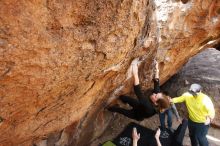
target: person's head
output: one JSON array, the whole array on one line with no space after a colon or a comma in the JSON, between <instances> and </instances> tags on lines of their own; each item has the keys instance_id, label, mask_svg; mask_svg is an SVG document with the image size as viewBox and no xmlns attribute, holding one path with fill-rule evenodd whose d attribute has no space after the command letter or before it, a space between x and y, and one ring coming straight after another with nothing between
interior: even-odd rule
<instances>
[{"instance_id":1,"label":"person's head","mask_svg":"<svg viewBox=\"0 0 220 146\"><path fill-rule=\"evenodd\" d=\"M156 102L158 99L157 94L154 93L150 95L150 98L153 103L157 103Z\"/></svg>"},{"instance_id":2,"label":"person's head","mask_svg":"<svg viewBox=\"0 0 220 146\"><path fill-rule=\"evenodd\" d=\"M162 92L158 93L152 93L150 96L151 101L153 102L157 102L158 99L163 98L163 96L165 96L169 97L169 93L165 91L164 92L160 93Z\"/></svg>"},{"instance_id":3,"label":"person's head","mask_svg":"<svg viewBox=\"0 0 220 146\"><path fill-rule=\"evenodd\" d=\"M196 83L195 83L191 85L189 91L194 97L197 96L197 93L201 92L202 88L201 85L200 85Z\"/></svg>"},{"instance_id":4,"label":"person's head","mask_svg":"<svg viewBox=\"0 0 220 146\"><path fill-rule=\"evenodd\" d=\"M191 85L189 90L196 93L200 92L202 88L201 85L200 85L196 83L195 83Z\"/></svg>"},{"instance_id":5,"label":"person's head","mask_svg":"<svg viewBox=\"0 0 220 146\"><path fill-rule=\"evenodd\" d=\"M160 92L161 93L152 93L150 96L150 98L153 103L156 103L158 99L163 98L163 96L164 94Z\"/></svg>"},{"instance_id":6,"label":"person's head","mask_svg":"<svg viewBox=\"0 0 220 146\"><path fill-rule=\"evenodd\" d=\"M163 112L170 107L170 104L169 97L163 94L160 95L163 97L159 98L158 97L157 103L159 110L161 113Z\"/></svg>"}]
</instances>

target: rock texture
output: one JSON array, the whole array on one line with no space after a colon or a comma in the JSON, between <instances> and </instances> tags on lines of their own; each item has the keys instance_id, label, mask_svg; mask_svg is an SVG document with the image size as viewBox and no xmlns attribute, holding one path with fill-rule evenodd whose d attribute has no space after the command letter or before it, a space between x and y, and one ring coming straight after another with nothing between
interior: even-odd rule
<instances>
[{"instance_id":1,"label":"rock texture","mask_svg":"<svg viewBox=\"0 0 220 146\"><path fill-rule=\"evenodd\" d=\"M159 41L158 57L161 62L161 68L163 71L161 77L165 81L178 70L186 63L188 59L198 53L207 48L212 46L215 43L219 43L219 27L219 23L220 14L219 16L220 1L214 0L209 0L205 1L199 0L195 0L187 1L187 0L176 2L169 0L156 0L155 2L156 4L158 21L159 33L158 35Z\"/></svg>"},{"instance_id":2,"label":"rock texture","mask_svg":"<svg viewBox=\"0 0 220 146\"><path fill-rule=\"evenodd\" d=\"M147 0L136 1L128 0L124 1L116 0L74 0L56 1L52 0L42 1L32 1L24 0L20 1L12 0L2 0L0 3L0 83L0 115L5 119L0 128L0 144L7 146L14 145L29 145L36 139L47 139L49 133L60 131L66 127L71 127L71 130L64 130L64 132L71 131L78 141L82 129L90 129L94 127L87 127L87 119L92 116L95 117L95 111L101 108L100 104L115 88L125 81L126 77L126 72L132 59L144 55L149 55L148 62L151 62L153 56L155 56L156 49L152 47L141 53L140 48L144 41L155 29L150 30L151 20L152 3Z\"/></svg>"},{"instance_id":3,"label":"rock texture","mask_svg":"<svg viewBox=\"0 0 220 146\"><path fill-rule=\"evenodd\" d=\"M129 67L132 60L138 57L141 62L141 77L143 86L147 88L151 87L151 63L158 49L157 56L160 62L161 78L163 83L181 68L188 58L209 46L216 45L219 41L220 28L219 15L220 2L216 0L208 0L204 1L198 0L185 1L165 0L157 1L147 0L67 0L61 1L49 0L43 1L37 0L33 1L23 0L19 1L13 0L0 0L0 116L4 119L0 127L0 144L4 146L16 145L48 144L82 146L101 134L111 117L102 111L108 97L113 97L118 94L130 92L132 83L129 78ZM151 42L150 46L143 48L144 42Z\"/></svg>"}]
</instances>

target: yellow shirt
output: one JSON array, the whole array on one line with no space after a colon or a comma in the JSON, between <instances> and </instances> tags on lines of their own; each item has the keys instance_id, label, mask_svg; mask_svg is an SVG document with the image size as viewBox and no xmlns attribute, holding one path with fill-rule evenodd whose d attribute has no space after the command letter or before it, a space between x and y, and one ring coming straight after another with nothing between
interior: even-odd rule
<instances>
[{"instance_id":1,"label":"yellow shirt","mask_svg":"<svg viewBox=\"0 0 220 146\"><path fill-rule=\"evenodd\" d=\"M186 105L188 110L189 116L190 119L195 122L200 123L204 123L206 120L206 116L208 116L212 118L213 119L215 115L214 105L213 104L210 98L206 95L202 93L201 92L197 94L197 97L195 97L191 94L188 92L185 93L179 97L174 98L172 99L173 103L176 103L185 102Z\"/></svg>"}]
</instances>

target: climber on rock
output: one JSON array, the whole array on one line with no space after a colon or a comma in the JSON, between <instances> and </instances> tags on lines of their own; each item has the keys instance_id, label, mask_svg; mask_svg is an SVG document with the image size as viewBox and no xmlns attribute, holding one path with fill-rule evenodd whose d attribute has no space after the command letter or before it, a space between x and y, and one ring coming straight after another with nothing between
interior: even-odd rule
<instances>
[{"instance_id":1,"label":"climber on rock","mask_svg":"<svg viewBox=\"0 0 220 146\"><path fill-rule=\"evenodd\" d=\"M180 121L180 118L178 113L173 103L172 107L169 101L169 97L160 91L159 80L159 73L158 64L159 63L155 62L155 67L154 72L155 70L155 75L153 80L154 82L154 88L153 93L150 97L146 97L141 90L140 83L139 85L138 67L137 63L133 63L132 66L132 72L134 79L134 91L136 95L139 99L137 100L128 96L123 95L118 98L124 103L127 103L133 108L129 110L125 109L124 109L118 106L114 105L108 108L108 110L112 112L116 112L124 115L132 119L134 119L138 121L141 121L154 115L157 113L160 113L161 129L165 128L165 114L169 113L168 114L168 125L170 129L172 126L172 116L170 112L171 108L174 109L176 115L178 120Z\"/></svg>"}]
</instances>

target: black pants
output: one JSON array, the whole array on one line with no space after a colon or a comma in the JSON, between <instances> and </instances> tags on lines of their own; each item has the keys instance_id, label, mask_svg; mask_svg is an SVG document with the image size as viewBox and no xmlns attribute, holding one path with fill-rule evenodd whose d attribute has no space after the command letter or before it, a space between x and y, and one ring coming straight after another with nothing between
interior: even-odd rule
<instances>
[{"instance_id":1,"label":"black pants","mask_svg":"<svg viewBox=\"0 0 220 146\"><path fill-rule=\"evenodd\" d=\"M129 118L134 119L138 121L140 121L144 120L145 116L145 112L143 110L145 109L143 109L144 107L140 104L138 100L135 99L128 96L123 96L123 95L118 98L124 103L128 103L132 108L133 109L126 109L114 106L109 108L108 110L110 111L119 113Z\"/></svg>"},{"instance_id":2,"label":"black pants","mask_svg":"<svg viewBox=\"0 0 220 146\"><path fill-rule=\"evenodd\" d=\"M208 143L207 137L206 139L207 132L208 134L209 125L205 125L204 123L198 123L194 122L189 119L188 127L189 131L190 141L191 139L191 145L194 146L198 146L198 143L201 146L206 146L210 145Z\"/></svg>"},{"instance_id":3,"label":"black pants","mask_svg":"<svg viewBox=\"0 0 220 146\"><path fill-rule=\"evenodd\" d=\"M173 140L171 146L183 146L183 141L187 127L188 123L188 120L184 119L183 118L182 122L175 131L174 134Z\"/></svg>"}]
</instances>

